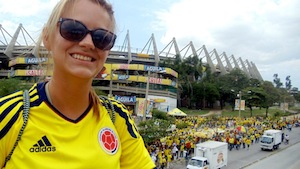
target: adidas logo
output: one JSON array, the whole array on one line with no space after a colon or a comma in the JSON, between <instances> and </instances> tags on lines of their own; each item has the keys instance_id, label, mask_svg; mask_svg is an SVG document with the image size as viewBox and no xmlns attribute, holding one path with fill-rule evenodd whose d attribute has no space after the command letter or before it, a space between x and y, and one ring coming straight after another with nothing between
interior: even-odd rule
<instances>
[{"instance_id":1,"label":"adidas logo","mask_svg":"<svg viewBox=\"0 0 300 169\"><path fill-rule=\"evenodd\" d=\"M52 145L46 136L43 136L37 143L33 145L34 146L30 148L29 151L33 153L36 152L54 152L56 151L56 147L52 146Z\"/></svg>"}]
</instances>

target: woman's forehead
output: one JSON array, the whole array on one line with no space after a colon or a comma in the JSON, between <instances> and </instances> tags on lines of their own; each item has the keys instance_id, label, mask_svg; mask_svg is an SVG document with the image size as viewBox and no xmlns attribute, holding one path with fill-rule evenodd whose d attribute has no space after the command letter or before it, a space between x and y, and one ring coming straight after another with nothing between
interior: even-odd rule
<instances>
[{"instance_id":1,"label":"woman's forehead","mask_svg":"<svg viewBox=\"0 0 300 169\"><path fill-rule=\"evenodd\" d=\"M98 3L92 0L76 0L76 1L65 6L65 8L62 13L61 17L69 18L78 20L84 23L84 24L88 24L89 29L101 28L105 29L110 30L112 31L114 26L110 16L109 15L105 8L104 8Z\"/></svg>"}]
</instances>

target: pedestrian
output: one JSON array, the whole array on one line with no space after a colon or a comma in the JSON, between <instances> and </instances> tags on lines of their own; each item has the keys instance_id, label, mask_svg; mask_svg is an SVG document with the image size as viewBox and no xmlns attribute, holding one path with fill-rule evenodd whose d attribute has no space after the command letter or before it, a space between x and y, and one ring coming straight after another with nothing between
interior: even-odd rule
<instances>
[{"instance_id":1,"label":"pedestrian","mask_svg":"<svg viewBox=\"0 0 300 169\"><path fill-rule=\"evenodd\" d=\"M172 161L172 155L173 154L170 153L166 154L167 165L166 163L167 169L171 168L170 167L170 165Z\"/></svg>"},{"instance_id":2,"label":"pedestrian","mask_svg":"<svg viewBox=\"0 0 300 169\"><path fill-rule=\"evenodd\" d=\"M234 147L234 140L236 140L232 137L230 137L229 140L229 150L231 151Z\"/></svg>"},{"instance_id":3,"label":"pedestrian","mask_svg":"<svg viewBox=\"0 0 300 169\"><path fill-rule=\"evenodd\" d=\"M248 136L245 141L245 142L247 146L247 150L249 150L251 142L250 136Z\"/></svg>"},{"instance_id":4,"label":"pedestrian","mask_svg":"<svg viewBox=\"0 0 300 169\"><path fill-rule=\"evenodd\" d=\"M286 133L285 138L286 144L289 144L289 135L287 134Z\"/></svg>"},{"instance_id":5,"label":"pedestrian","mask_svg":"<svg viewBox=\"0 0 300 169\"><path fill-rule=\"evenodd\" d=\"M189 155L190 155L186 149L183 151L187 152L185 153L185 157L186 167L188 164L189 159Z\"/></svg>"},{"instance_id":6,"label":"pedestrian","mask_svg":"<svg viewBox=\"0 0 300 169\"><path fill-rule=\"evenodd\" d=\"M182 143L180 144L179 157L181 158L185 157L183 156L183 152L185 148L185 147L184 143Z\"/></svg>"},{"instance_id":7,"label":"pedestrian","mask_svg":"<svg viewBox=\"0 0 300 169\"><path fill-rule=\"evenodd\" d=\"M176 145L173 145L172 152L173 159L176 160L178 157L178 153L177 155L178 149Z\"/></svg>"},{"instance_id":8,"label":"pedestrian","mask_svg":"<svg viewBox=\"0 0 300 169\"><path fill-rule=\"evenodd\" d=\"M52 76L50 80L34 84L29 91L30 103L29 116L22 117L23 108L23 90L0 99L0 168L20 168L24 169L39 168L47 169L56 168L72 169L76 168L135 169L140 168L151 169L155 166L141 136L136 129L134 122L125 106L114 99L100 100L92 87L93 78L103 69L110 50L113 46L116 38L114 12L111 5L104 0L60 0L56 5L42 31L40 40L46 48L37 52L45 56L47 51L49 61L54 63L44 72L51 71ZM21 140L15 145L17 138ZM22 135L18 138L19 130ZM9 156L9 152L13 152L11 156ZM110 117L112 112L116 113Z\"/></svg>"},{"instance_id":9,"label":"pedestrian","mask_svg":"<svg viewBox=\"0 0 300 169\"><path fill-rule=\"evenodd\" d=\"M242 136L241 140L243 147L244 150L246 147L246 142L247 138L244 136Z\"/></svg>"},{"instance_id":10,"label":"pedestrian","mask_svg":"<svg viewBox=\"0 0 300 169\"><path fill-rule=\"evenodd\" d=\"M251 144L253 144L255 139L255 135L253 134L250 135Z\"/></svg>"},{"instance_id":11,"label":"pedestrian","mask_svg":"<svg viewBox=\"0 0 300 169\"><path fill-rule=\"evenodd\" d=\"M167 160L165 155L163 152L160 160L160 167L161 169L165 169L167 164Z\"/></svg>"},{"instance_id":12,"label":"pedestrian","mask_svg":"<svg viewBox=\"0 0 300 169\"><path fill-rule=\"evenodd\" d=\"M255 133L255 143L259 143L260 134L259 133Z\"/></svg>"}]
</instances>

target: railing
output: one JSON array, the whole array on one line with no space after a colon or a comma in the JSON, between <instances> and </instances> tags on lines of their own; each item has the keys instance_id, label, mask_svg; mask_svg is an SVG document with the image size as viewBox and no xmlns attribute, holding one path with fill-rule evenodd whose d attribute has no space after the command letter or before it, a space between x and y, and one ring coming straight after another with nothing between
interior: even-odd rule
<instances>
[{"instance_id":1,"label":"railing","mask_svg":"<svg viewBox=\"0 0 300 169\"><path fill-rule=\"evenodd\" d=\"M144 94L146 93L146 89L145 88L141 88L125 86L116 85L112 85L112 91L119 91L135 93L140 94ZM177 99L177 93L172 92L163 90L155 90L149 89L148 92L149 95L161 96L166 97L170 97L172 98ZM110 87L104 86L94 86L94 88L102 90L110 90Z\"/></svg>"}]
</instances>

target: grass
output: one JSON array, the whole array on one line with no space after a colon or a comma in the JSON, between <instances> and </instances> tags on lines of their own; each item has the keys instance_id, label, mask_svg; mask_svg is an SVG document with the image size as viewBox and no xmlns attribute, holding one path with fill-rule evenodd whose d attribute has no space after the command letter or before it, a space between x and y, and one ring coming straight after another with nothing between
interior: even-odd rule
<instances>
[{"instance_id":1,"label":"grass","mask_svg":"<svg viewBox=\"0 0 300 169\"><path fill-rule=\"evenodd\" d=\"M268 111L268 116L275 117L286 116L291 115L291 112L287 111L285 112L278 107L270 107ZM189 115L204 115L210 112L212 110L204 109L206 110L190 109L184 108L180 108L182 111ZM236 117L239 116L239 112L238 110L234 111L229 107L227 107L222 110L222 116L232 117ZM264 108L254 108L252 111L252 116L260 116L265 117L266 115L266 109ZM250 109L248 108L245 109L247 110L242 110L241 113L241 117L251 117ZM292 108L289 110L293 110L293 111L298 113L300 112L299 108Z\"/></svg>"},{"instance_id":2,"label":"grass","mask_svg":"<svg viewBox=\"0 0 300 169\"><path fill-rule=\"evenodd\" d=\"M184 108L180 108L180 110L181 110L185 113L189 115L204 115L210 112L210 110L192 109Z\"/></svg>"}]
</instances>

